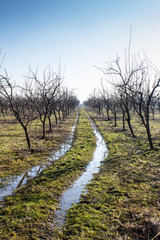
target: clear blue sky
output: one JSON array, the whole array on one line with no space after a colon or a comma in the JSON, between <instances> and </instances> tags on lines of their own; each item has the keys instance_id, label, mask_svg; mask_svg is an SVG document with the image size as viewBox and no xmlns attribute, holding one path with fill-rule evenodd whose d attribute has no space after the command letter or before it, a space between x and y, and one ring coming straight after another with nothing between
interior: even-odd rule
<instances>
[{"instance_id":1,"label":"clear blue sky","mask_svg":"<svg viewBox=\"0 0 160 240\"><path fill-rule=\"evenodd\" d=\"M160 62L160 0L0 0L0 47L6 55L3 66L14 79L23 79L20 77L27 73L27 67L30 66L34 69L38 66L43 69L50 65L57 71L60 60L62 69L65 69L65 73L66 77L65 81L68 86L75 89L77 94L81 101L85 100L91 91L100 84L101 74L94 66L102 66L103 63L115 57L117 53L122 54L124 50L128 45L130 24L132 27L132 47L133 51L140 51L144 50L151 59L155 62Z\"/></svg>"}]
</instances>

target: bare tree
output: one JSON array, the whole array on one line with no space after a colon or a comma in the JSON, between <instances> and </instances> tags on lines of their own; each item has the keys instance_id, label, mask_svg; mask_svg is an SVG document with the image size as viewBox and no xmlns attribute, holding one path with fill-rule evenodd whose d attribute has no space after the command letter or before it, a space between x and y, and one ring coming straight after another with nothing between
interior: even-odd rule
<instances>
[{"instance_id":1,"label":"bare tree","mask_svg":"<svg viewBox=\"0 0 160 240\"><path fill-rule=\"evenodd\" d=\"M30 121L34 120L36 118L36 114L33 108L30 97L28 96L27 92L17 90L17 88L12 84L8 75L6 71L5 70L5 75L0 75L0 93L3 97L9 104L12 111L17 121L19 122L23 129L24 130L29 150L31 150L30 138L29 137L27 128ZM18 94L19 92L19 96Z\"/></svg>"},{"instance_id":2,"label":"bare tree","mask_svg":"<svg viewBox=\"0 0 160 240\"><path fill-rule=\"evenodd\" d=\"M0 114L1 112L5 122L6 120L6 116L9 108L9 104L7 100L8 99L6 99L2 96L0 96Z\"/></svg>"},{"instance_id":3,"label":"bare tree","mask_svg":"<svg viewBox=\"0 0 160 240\"><path fill-rule=\"evenodd\" d=\"M105 92L103 96L102 94L103 104L107 114L107 119L109 122L110 118L110 113L109 115L110 109L110 98L109 93Z\"/></svg>"},{"instance_id":4,"label":"bare tree","mask_svg":"<svg viewBox=\"0 0 160 240\"><path fill-rule=\"evenodd\" d=\"M41 77L38 75L38 71L34 71L30 69L28 79L32 79L30 80L34 81L34 88L31 90L29 87L28 90L31 94L32 93L32 101L36 108L39 115L40 120L42 123L42 132L43 130L42 138L45 138L46 128L45 130L46 120L47 116L49 116L49 112L51 108L51 104L53 103L53 99L55 99L57 95L58 91L59 87L60 89L62 79L61 78L60 72L56 73L54 73L48 66L43 72L43 73Z\"/></svg>"},{"instance_id":5,"label":"bare tree","mask_svg":"<svg viewBox=\"0 0 160 240\"><path fill-rule=\"evenodd\" d=\"M93 92L87 100L87 101L84 102L85 105L89 107L98 114L101 115L103 111L103 100L98 92L98 95L97 92L94 90Z\"/></svg>"},{"instance_id":6,"label":"bare tree","mask_svg":"<svg viewBox=\"0 0 160 240\"><path fill-rule=\"evenodd\" d=\"M102 93L101 92L102 96L103 106L106 110L108 122L110 119L110 113L109 115L110 107L110 97L109 90L104 88L102 80L101 79Z\"/></svg>"},{"instance_id":7,"label":"bare tree","mask_svg":"<svg viewBox=\"0 0 160 240\"><path fill-rule=\"evenodd\" d=\"M125 124L126 119L125 116L125 108L122 101L121 102L121 98L119 95L119 98L118 103L122 113L122 117L123 129L124 131L126 129Z\"/></svg>"},{"instance_id":8,"label":"bare tree","mask_svg":"<svg viewBox=\"0 0 160 240\"><path fill-rule=\"evenodd\" d=\"M68 89L70 88L64 87L61 89L59 105L59 110L63 111L62 112L62 117L64 121L65 119L68 115L69 115L71 110L75 109L75 108L79 103L78 99L77 98L74 94L73 90Z\"/></svg>"},{"instance_id":9,"label":"bare tree","mask_svg":"<svg viewBox=\"0 0 160 240\"><path fill-rule=\"evenodd\" d=\"M119 105L118 98L116 94L117 93L113 94L110 96L110 109L114 116L115 127L116 125L117 127L117 114L119 110Z\"/></svg>"},{"instance_id":10,"label":"bare tree","mask_svg":"<svg viewBox=\"0 0 160 240\"><path fill-rule=\"evenodd\" d=\"M107 82L111 84L115 89L116 87L119 97L119 101L120 99L122 106L123 104L123 113L126 120L128 124L129 129L133 137L135 137L131 122L131 111L133 106L132 104L132 100L130 96L130 88L128 88L128 85L130 85L135 81L137 77L137 73L141 72L143 68L143 61L139 64L136 58L130 58L130 48L127 53L127 50L124 55L124 61L121 61L119 57L116 58L116 60L113 60L107 63L105 68L99 68L103 73L106 77Z\"/></svg>"},{"instance_id":11,"label":"bare tree","mask_svg":"<svg viewBox=\"0 0 160 240\"><path fill-rule=\"evenodd\" d=\"M129 86L131 94L132 94L132 98L134 105L134 107L144 126L146 130L148 139L150 146L151 149L154 149L150 128L150 107L157 95L156 93L156 89L160 86L160 74L158 70L153 64L146 62L145 67L141 73L141 76L137 77L135 82L130 86Z\"/></svg>"}]
</instances>

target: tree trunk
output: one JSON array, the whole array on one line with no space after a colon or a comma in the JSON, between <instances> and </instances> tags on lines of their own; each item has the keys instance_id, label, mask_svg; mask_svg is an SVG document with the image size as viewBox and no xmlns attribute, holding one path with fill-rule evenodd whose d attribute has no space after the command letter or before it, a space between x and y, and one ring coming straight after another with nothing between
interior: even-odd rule
<instances>
[{"instance_id":1,"label":"tree trunk","mask_svg":"<svg viewBox=\"0 0 160 240\"><path fill-rule=\"evenodd\" d=\"M52 131L52 128L51 119L52 118L48 117L49 125L49 131Z\"/></svg>"},{"instance_id":2,"label":"tree trunk","mask_svg":"<svg viewBox=\"0 0 160 240\"><path fill-rule=\"evenodd\" d=\"M67 111L67 116L70 114L70 110L68 106Z\"/></svg>"},{"instance_id":3,"label":"tree trunk","mask_svg":"<svg viewBox=\"0 0 160 240\"><path fill-rule=\"evenodd\" d=\"M54 112L52 113L54 113L56 125L57 125L58 121L55 109Z\"/></svg>"},{"instance_id":4,"label":"tree trunk","mask_svg":"<svg viewBox=\"0 0 160 240\"><path fill-rule=\"evenodd\" d=\"M59 120L61 120L61 118L60 111L58 111Z\"/></svg>"},{"instance_id":5,"label":"tree trunk","mask_svg":"<svg viewBox=\"0 0 160 240\"><path fill-rule=\"evenodd\" d=\"M131 133L133 137L135 137L131 124L130 119L127 119L127 122Z\"/></svg>"},{"instance_id":6,"label":"tree trunk","mask_svg":"<svg viewBox=\"0 0 160 240\"><path fill-rule=\"evenodd\" d=\"M123 111L123 118L122 116L123 120L123 130L125 130L125 113Z\"/></svg>"},{"instance_id":7,"label":"tree trunk","mask_svg":"<svg viewBox=\"0 0 160 240\"><path fill-rule=\"evenodd\" d=\"M43 133L42 137L44 140L45 136L45 121L46 120L42 121Z\"/></svg>"},{"instance_id":8,"label":"tree trunk","mask_svg":"<svg viewBox=\"0 0 160 240\"><path fill-rule=\"evenodd\" d=\"M130 132L131 133L134 138L135 136L131 125L131 121L129 112L127 112L127 118L126 118Z\"/></svg>"},{"instance_id":9,"label":"tree trunk","mask_svg":"<svg viewBox=\"0 0 160 240\"><path fill-rule=\"evenodd\" d=\"M106 109L107 113L108 122L110 120L109 111L109 109Z\"/></svg>"},{"instance_id":10,"label":"tree trunk","mask_svg":"<svg viewBox=\"0 0 160 240\"><path fill-rule=\"evenodd\" d=\"M65 111L64 110L62 111L63 121L65 120Z\"/></svg>"},{"instance_id":11,"label":"tree trunk","mask_svg":"<svg viewBox=\"0 0 160 240\"><path fill-rule=\"evenodd\" d=\"M149 120L147 120L146 124L145 128L146 126L147 135L150 147L150 149L154 149L154 148L151 135L150 129Z\"/></svg>"},{"instance_id":12,"label":"tree trunk","mask_svg":"<svg viewBox=\"0 0 160 240\"><path fill-rule=\"evenodd\" d=\"M115 112L114 116L115 126L117 126L117 116Z\"/></svg>"},{"instance_id":13,"label":"tree trunk","mask_svg":"<svg viewBox=\"0 0 160 240\"><path fill-rule=\"evenodd\" d=\"M31 146L30 141L28 134L27 127L25 126L23 126L23 130L24 129L27 142L27 143L29 150L31 150Z\"/></svg>"}]
</instances>

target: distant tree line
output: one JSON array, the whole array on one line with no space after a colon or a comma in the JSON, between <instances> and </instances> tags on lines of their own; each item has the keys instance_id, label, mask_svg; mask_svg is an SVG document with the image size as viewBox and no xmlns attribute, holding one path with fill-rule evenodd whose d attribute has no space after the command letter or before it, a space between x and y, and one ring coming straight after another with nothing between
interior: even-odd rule
<instances>
[{"instance_id":1,"label":"distant tree line","mask_svg":"<svg viewBox=\"0 0 160 240\"><path fill-rule=\"evenodd\" d=\"M49 126L49 130L52 131L52 124L51 116L54 115L55 122L53 123L57 125L58 121L65 120L72 110L73 110L79 105L79 101L75 95L73 91L68 88L63 86L63 79L60 72L56 73L49 67L39 74L38 70L34 71L30 68L28 74L25 79L24 83L20 86L12 81L8 75L6 69L2 74L2 69L0 75L0 112L3 116L5 121L7 113L12 112L15 118L21 126L23 128L29 150L32 151L30 139L28 132L28 124L36 119L39 119L42 125L42 138L46 138L46 122L48 119Z\"/></svg>"},{"instance_id":2,"label":"distant tree line","mask_svg":"<svg viewBox=\"0 0 160 240\"><path fill-rule=\"evenodd\" d=\"M130 132L133 137L136 137L133 129L131 120L134 112L138 116L146 131L150 148L154 150L153 142L151 134L150 125L150 114L154 118L156 108L160 113L160 97L159 93L160 79L160 73L157 67L147 59L142 61L137 57L130 58L130 53L125 55L123 62L118 56L116 59L106 63L105 67L100 69L104 75L108 87L104 87L103 81L101 88L98 92L96 91L92 94L90 96L87 101L84 102L84 104L101 115L105 115L104 111L106 110L107 120L110 120L110 113L112 113L114 117L114 125L117 126L117 114L121 113L123 125L123 129L126 130L126 122Z\"/></svg>"}]
</instances>

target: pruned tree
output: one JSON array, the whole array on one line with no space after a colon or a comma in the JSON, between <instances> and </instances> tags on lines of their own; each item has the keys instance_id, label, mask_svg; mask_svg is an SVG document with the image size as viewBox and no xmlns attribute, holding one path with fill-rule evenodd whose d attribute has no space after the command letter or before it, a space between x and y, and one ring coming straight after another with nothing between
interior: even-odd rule
<instances>
[{"instance_id":1,"label":"pruned tree","mask_svg":"<svg viewBox=\"0 0 160 240\"><path fill-rule=\"evenodd\" d=\"M104 87L102 80L101 81L102 91L101 92L103 104L104 109L105 108L107 115L107 119L109 122L110 118L110 113L109 115L110 107L110 94L108 89Z\"/></svg>"},{"instance_id":2,"label":"pruned tree","mask_svg":"<svg viewBox=\"0 0 160 240\"><path fill-rule=\"evenodd\" d=\"M17 121L19 122L23 129L25 133L25 136L27 141L28 149L31 150L31 146L30 139L28 133L28 128L27 128L30 121L34 120L37 116L34 108L33 108L31 99L28 94L28 92L16 87L11 81L6 71L4 72L6 73L0 75L0 94L9 104L10 108L14 115Z\"/></svg>"},{"instance_id":3,"label":"pruned tree","mask_svg":"<svg viewBox=\"0 0 160 240\"><path fill-rule=\"evenodd\" d=\"M123 104L123 113L126 120L128 124L129 129L133 137L135 137L131 122L131 111L133 106L131 97L130 96L130 88L128 88L128 85L130 85L135 81L137 77L137 73L141 72L143 68L143 61L139 64L136 60L135 58L130 59L130 53L126 51L124 59L124 62L121 61L119 57L107 63L105 68L99 68L103 73L106 77L107 82L111 84L115 89L116 87L119 97L119 101L120 99L122 106Z\"/></svg>"},{"instance_id":4,"label":"pruned tree","mask_svg":"<svg viewBox=\"0 0 160 240\"><path fill-rule=\"evenodd\" d=\"M60 109L62 112L62 117L64 121L65 119L68 115L69 115L71 110L75 109L76 106L78 106L79 102L77 98L74 94L73 90L68 89L70 88L64 87L63 87L61 91L60 98Z\"/></svg>"},{"instance_id":5,"label":"pruned tree","mask_svg":"<svg viewBox=\"0 0 160 240\"><path fill-rule=\"evenodd\" d=\"M151 133L150 128L150 108L152 103L158 95L155 90L160 86L160 73L158 69L150 62L149 64L147 60L145 63L145 67L141 73L141 76L137 77L135 81L133 82L131 86L129 86L134 106L134 107L144 126L145 127L149 143L151 149L154 149Z\"/></svg>"},{"instance_id":6,"label":"pruned tree","mask_svg":"<svg viewBox=\"0 0 160 240\"><path fill-rule=\"evenodd\" d=\"M114 123L116 127L117 125L117 114L119 110L119 103L118 98L116 93L115 93L111 95L110 98L110 109L114 116Z\"/></svg>"},{"instance_id":7,"label":"pruned tree","mask_svg":"<svg viewBox=\"0 0 160 240\"><path fill-rule=\"evenodd\" d=\"M31 80L32 82L32 90L29 86L28 90L32 95L32 102L37 110L39 117L39 118L42 123L42 138L45 138L46 132L46 119L48 115L49 117L49 112L51 108L52 102L53 104L53 99L55 99L58 93L58 91L61 85L62 80L60 72L56 73L51 70L48 66L43 72L42 76L39 76L38 71L34 71L30 69L29 70L29 74L27 78Z\"/></svg>"},{"instance_id":8,"label":"pruned tree","mask_svg":"<svg viewBox=\"0 0 160 240\"><path fill-rule=\"evenodd\" d=\"M110 118L110 98L109 93L105 92L103 96L102 94L103 104L103 105L106 111L107 115L107 119L109 122Z\"/></svg>"},{"instance_id":9,"label":"pruned tree","mask_svg":"<svg viewBox=\"0 0 160 240\"><path fill-rule=\"evenodd\" d=\"M7 100L8 99L6 99L2 96L0 96L0 112L2 115L4 119L5 122L6 120L6 116L9 109L9 104Z\"/></svg>"},{"instance_id":10,"label":"pruned tree","mask_svg":"<svg viewBox=\"0 0 160 240\"><path fill-rule=\"evenodd\" d=\"M94 90L92 94L91 94L87 100L87 101L84 102L85 105L89 107L94 111L100 115L104 114L103 113L103 106L104 108L103 104L104 104L100 91L99 90L97 94L96 90Z\"/></svg>"}]
</instances>

